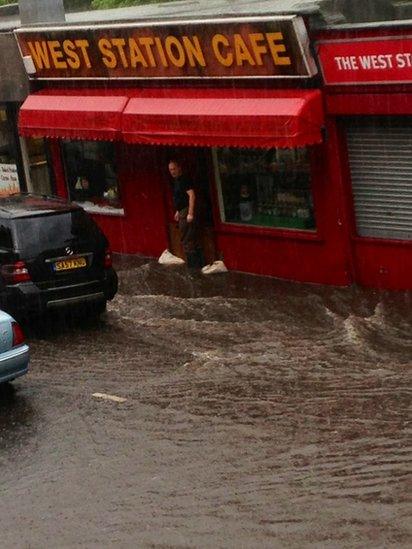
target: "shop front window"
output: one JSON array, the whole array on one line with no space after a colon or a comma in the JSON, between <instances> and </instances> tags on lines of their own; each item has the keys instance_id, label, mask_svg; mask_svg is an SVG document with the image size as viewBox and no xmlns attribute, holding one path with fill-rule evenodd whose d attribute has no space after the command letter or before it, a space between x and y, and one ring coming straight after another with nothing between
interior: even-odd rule
<instances>
[{"instance_id":1,"label":"shop front window","mask_svg":"<svg viewBox=\"0 0 412 549\"><path fill-rule=\"evenodd\" d=\"M18 154L12 122L9 118L6 108L0 105L0 196L7 196L20 191L20 184L17 165Z\"/></svg>"},{"instance_id":2,"label":"shop front window","mask_svg":"<svg viewBox=\"0 0 412 549\"><path fill-rule=\"evenodd\" d=\"M316 228L312 198L309 153L307 148L289 149L262 149L216 148L213 152L214 163L219 196L221 218L222 222L264 227L312 230Z\"/></svg>"},{"instance_id":3,"label":"shop front window","mask_svg":"<svg viewBox=\"0 0 412 549\"><path fill-rule=\"evenodd\" d=\"M77 202L87 210L92 212L119 215L123 214L120 196L115 157L115 145L110 142L62 140L62 148L66 179L70 199Z\"/></svg>"}]
</instances>

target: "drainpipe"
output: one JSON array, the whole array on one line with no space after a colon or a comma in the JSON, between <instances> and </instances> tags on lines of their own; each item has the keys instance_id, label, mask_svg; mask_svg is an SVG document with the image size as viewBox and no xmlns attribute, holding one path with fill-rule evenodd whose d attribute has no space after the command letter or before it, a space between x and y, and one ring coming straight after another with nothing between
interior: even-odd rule
<instances>
[{"instance_id":1,"label":"drainpipe","mask_svg":"<svg viewBox=\"0 0 412 549\"><path fill-rule=\"evenodd\" d=\"M63 2L63 0L19 0L19 9L22 26L27 26L33 24L50 23L65 22L65 12Z\"/></svg>"}]
</instances>

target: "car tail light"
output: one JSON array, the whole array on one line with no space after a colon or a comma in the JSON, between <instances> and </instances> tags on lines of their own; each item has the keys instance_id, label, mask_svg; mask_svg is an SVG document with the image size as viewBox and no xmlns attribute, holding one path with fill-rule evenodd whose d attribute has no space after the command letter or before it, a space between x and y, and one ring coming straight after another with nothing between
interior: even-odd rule
<instances>
[{"instance_id":1,"label":"car tail light","mask_svg":"<svg viewBox=\"0 0 412 549\"><path fill-rule=\"evenodd\" d=\"M104 268L106 268L107 269L112 267L112 254L110 249L106 249L104 259Z\"/></svg>"},{"instance_id":2,"label":"car tail light","mask_svg":"<svg viewBox=\"0 0 412 549\"><path fill-rule=\"evenodd\" d=\"M13 347L14 347L18 346L24 343L25 339L24 334L20 326L17 322L12 322L13 342Z\"/></svg>"},{"instance_id":3,"label":"car tail light","mask_svg":"<svg viewBox=\"0 0 412 549\"><path fill-rule=\"evenodd\" d=\"M5 280L7 284L17 284L23 282L27 282L31 280L31 278L26 265L24 261L18 261L13 264L7 265L3 265L1 268L1 273Z\"/></svg>"}]
</instances>

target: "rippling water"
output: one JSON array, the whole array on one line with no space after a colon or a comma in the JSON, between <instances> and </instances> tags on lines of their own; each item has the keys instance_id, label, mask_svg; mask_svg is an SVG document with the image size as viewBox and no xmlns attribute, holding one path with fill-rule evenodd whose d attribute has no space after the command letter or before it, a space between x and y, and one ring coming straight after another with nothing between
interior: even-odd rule
<instances>
[{"instance_id":1,"label":"rippling water","mask_svg":"<svg viewBox=\"0 0 412 549\"><path fill-rule=\"evenodd\" d=\"M89 497L74 512L75 531L65 532L63 541L87 546L216 547L406 547L411 544L410 509L411 432L410 427L410 376L412 361L412 299L409 293L384 293L354 288L336 289L290 283L233 273L206 278L199 275L189 276L184 269L168 269L137 258L123 258L118 264L122 287L103 324L60 330L32 340L33 358L32 381L20 382L22 395L34 408L36 433L47 432L43 448L35 450L25 473L42 477L46 487L50 479L42 462L67 429L75 428L87 442L72 450L72 468L62 468L63 478L78 477ZM108 408L89 401L90 392L103 389L128 398L126 406ZM47 394L61 405L54 410L60 424L50 431L47 421L49 407L35 402L35 393ZM55 496L57 506L63 496L73 500L70 484L64 483ZM64 368L56 372L55 355L68 348ZM36 541L54 529L38 527ZM97 525L100 520L109 523L103 534ZM11 486L10 461L4 470ZM73 386L78 389L75 404L71 404ZM97 469L86 467L84 462L96 464Z\"/></svg>"}]
</instances>

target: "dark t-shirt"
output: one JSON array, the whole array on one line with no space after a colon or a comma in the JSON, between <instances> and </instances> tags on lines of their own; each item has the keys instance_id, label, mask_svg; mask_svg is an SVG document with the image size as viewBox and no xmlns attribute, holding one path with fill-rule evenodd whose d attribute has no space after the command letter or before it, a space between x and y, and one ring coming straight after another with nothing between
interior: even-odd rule
<instances>
[{"instance_id":1,"label":"dark t-shirt","mask_svg":"<svg viewBox=\"0 0 412 549\"><path fill-rule=\"evenodd\" d=\"M179 211L184 209L189 206L189 197L187 191L193 189L193 184L188 178L183 175L177 178L173 179L172 183L173 187L173 201L175 210Z\"/></svg>"}]
</instances>

